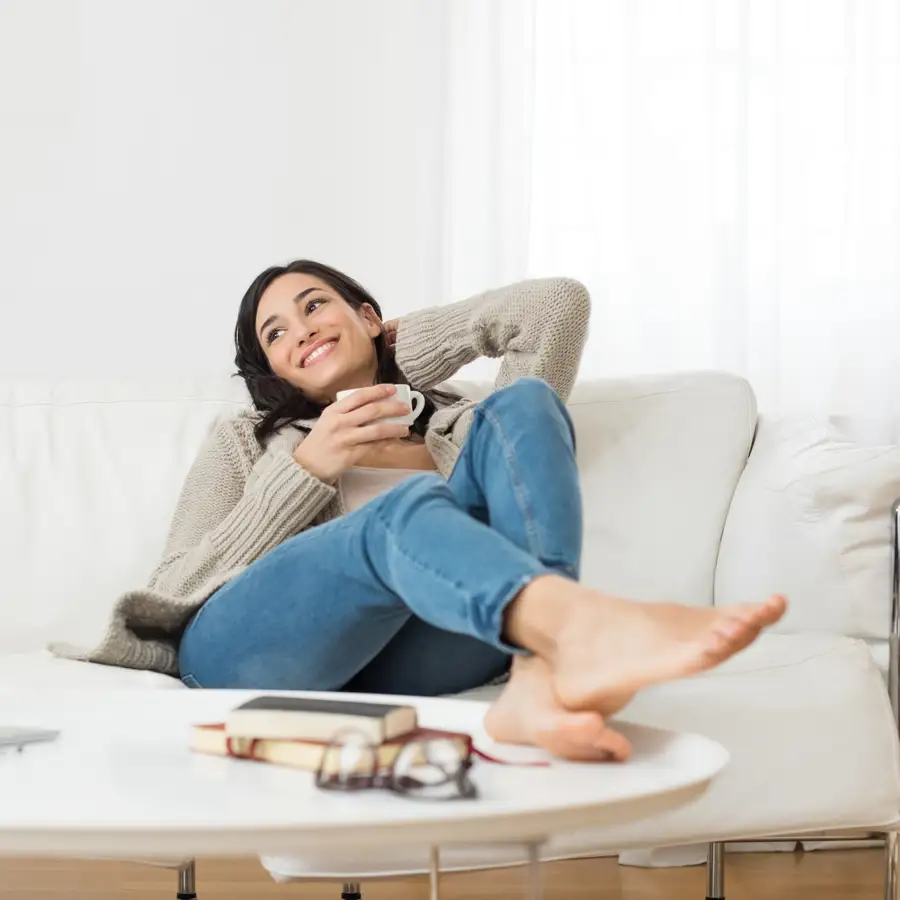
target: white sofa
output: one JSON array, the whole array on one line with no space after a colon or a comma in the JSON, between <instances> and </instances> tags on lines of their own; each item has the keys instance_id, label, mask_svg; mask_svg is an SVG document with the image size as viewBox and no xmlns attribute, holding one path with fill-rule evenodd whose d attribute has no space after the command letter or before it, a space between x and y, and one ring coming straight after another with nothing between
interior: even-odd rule
<instances>
[{"instance_id":1,"label":"white sofa","mask_svg":"<svg viewBox=\"0 0 900 900\"><path fill-rule=\"evenodd\" d=\"M892 627L892 501L900 495L900 423L758 416L752 390L744 380L722 373L691 373L578 384L569 404L576 426L586 514L584 581L632 597L708 605L758 599L777 589L790 596L790 610L780 627L728 664L709 674L646 691L621 715L624 719L705 733L726 745L733 761L707 794L688 808L613 833L589 832L558 838L547 851L553 858L621 852L623 861L699 860L724 842L853 830L892 834L900 824L900 749L887 686ZM118 592L143 583L159 557L180 485L198 447L218 417L230 415L247 401L238 380L135 383L0 382L0 690L123 687L139 690L184 689L176 679L52 658L44 648L49 641L92 642ZM412 851L404 858L367 858L351 851L343 858L267 858L262 861L277 880L315 876L375 877L427 868L424 851ZM446 853L445 866L465 868L522 862L517 849L480 847ZM487 386L467 384L463 389L483 395ZM888 859L896 859L896 843L890 838Z\"/></svg>"}]
</instances>

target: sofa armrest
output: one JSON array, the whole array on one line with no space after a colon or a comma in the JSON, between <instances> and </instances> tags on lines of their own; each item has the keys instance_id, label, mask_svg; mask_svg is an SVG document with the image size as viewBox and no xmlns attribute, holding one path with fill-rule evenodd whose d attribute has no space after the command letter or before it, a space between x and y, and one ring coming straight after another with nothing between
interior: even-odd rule
<instances>
[{"instance_id":1,"label":"sofa armrest","mask_svg":"<svg viewBox=\"0 0 900 900\"><path fill-rule=\"evenodd\" d=\"M891 628L889 642L889 690L891 703L898 729L900 732L900 497L892 504L891 515L891 523L892 585Z\"/></svg>"}]
</instances>

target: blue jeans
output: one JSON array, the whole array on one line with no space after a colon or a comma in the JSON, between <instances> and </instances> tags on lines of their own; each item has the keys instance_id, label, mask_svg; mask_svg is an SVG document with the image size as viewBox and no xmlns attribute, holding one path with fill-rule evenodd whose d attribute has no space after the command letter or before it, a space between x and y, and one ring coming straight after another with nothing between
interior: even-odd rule
<instances>
[{"instance_id":1,"label":"blue jeans","mask_svg":"<svg viewBox=\"0 0 900 900\"><path fill-rule=\"evenodd\" d=\"M502 628L505 606L536 576L552 573L578 579L582 538L582 512L572 424L566 408L545 381L526 377L491 395L476 407L472 425L449 480L429 472L413 476L349 514L298 534L263 556L209 598L187 626L178 649L181 678L189 687L335 691L344 690L428 696L459 692L485 683L507 671L514 648L503 639Z\"/></svg>"}]
</instances>

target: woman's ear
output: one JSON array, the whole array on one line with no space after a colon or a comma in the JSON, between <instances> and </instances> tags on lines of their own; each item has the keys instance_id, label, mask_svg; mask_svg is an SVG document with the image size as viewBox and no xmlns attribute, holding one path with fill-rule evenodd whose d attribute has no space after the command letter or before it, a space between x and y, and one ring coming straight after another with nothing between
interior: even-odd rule
<instances>
[{"instance_id":1,"label":"woman's ear","mask_svg":"<svg viewBox=\"0 0 900 900\"><path fill-rule=\"evenodd\" d=\"M374 339L383 332L383 327L382 322L372 306L367 303L365 303L358 309L364 320L369 336Z\"/></svg>"}]
</instances>

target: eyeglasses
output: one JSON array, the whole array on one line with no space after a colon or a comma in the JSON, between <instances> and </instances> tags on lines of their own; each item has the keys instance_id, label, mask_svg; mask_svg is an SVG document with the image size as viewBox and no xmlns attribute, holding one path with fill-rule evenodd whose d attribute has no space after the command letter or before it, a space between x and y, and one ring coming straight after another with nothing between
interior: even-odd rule
<instances>
[{"instance_id":1,"label":"eyeglasses","mask_svg":"<svg viewBox=\"0 0 900 900\"><path fill-rule=\"evenodd\" d=\"M419 732L405 741L391 742L378 746L371 744L364 735L352 730L345 730L336 734L325 748L316 775L316 786L323 789L348 792L366 789L386 789L407 797L438 800L473 799L478 796L477 788L468 776L472 765L472 742L468 735L437 732Z\"/></svg>"}]
</instances>

